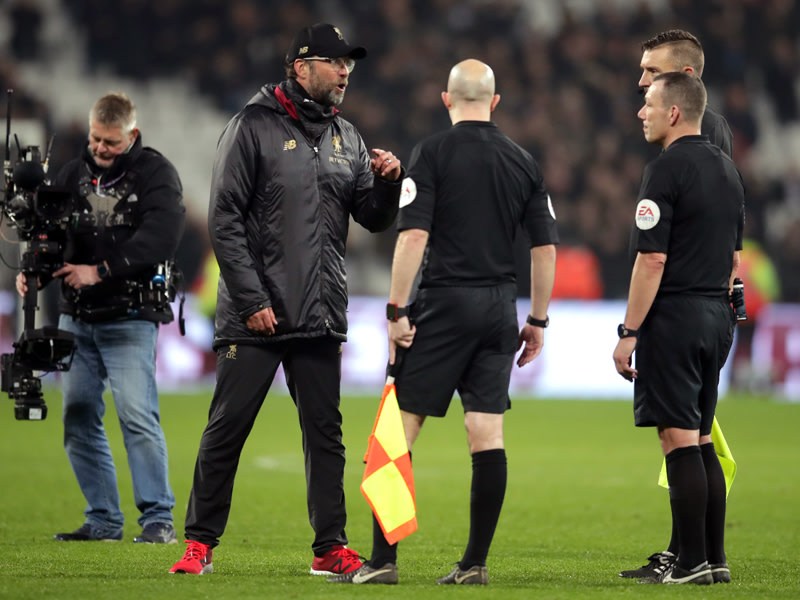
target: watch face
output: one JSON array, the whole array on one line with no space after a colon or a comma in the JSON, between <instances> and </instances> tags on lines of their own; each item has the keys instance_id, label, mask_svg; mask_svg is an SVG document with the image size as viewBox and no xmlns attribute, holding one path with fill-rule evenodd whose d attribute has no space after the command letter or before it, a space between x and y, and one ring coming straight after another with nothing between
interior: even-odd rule
<instances>
[{"instance_id":1,"label":"watch face","mask_svg":"<svg viewBox=\"0 0 800 600\"><path fill-rule=\"evenodd\" d=\"M386 315L388 320L392 321L396 321L398 318L398 309L397 305L393 304L387 304L386 309Z\"/></svg>"},{"instance_id":2,"label":"watch face","mask_svg":"<svg viewBox=\"0 0 800 600\"><path fill-rule=\"evenodd\" d=\"M530 315L526 318L526 322L530 325L544 328L548 327L549 323L549 316L548 314L544 320L536 319Z\"/></svg>"}]
</instances>

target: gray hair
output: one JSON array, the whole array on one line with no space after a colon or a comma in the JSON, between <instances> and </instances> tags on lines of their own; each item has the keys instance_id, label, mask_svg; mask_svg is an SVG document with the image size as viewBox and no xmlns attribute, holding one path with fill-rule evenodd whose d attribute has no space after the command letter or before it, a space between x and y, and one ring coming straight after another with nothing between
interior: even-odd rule
<instances>
[{"instance_id":1,"label":"gray hair","mask_svg":"<svg viewBox=\"0 0 800 600\"><path fill-rule=\"evenodd\" d=\"M111 92L101 97L92 108L89 114L90 124L93 120L105 126L120 127L123 133L127 134L136 128L136 108L133 102L124 93L116 92Z\"/></svg>"}]
</instances>

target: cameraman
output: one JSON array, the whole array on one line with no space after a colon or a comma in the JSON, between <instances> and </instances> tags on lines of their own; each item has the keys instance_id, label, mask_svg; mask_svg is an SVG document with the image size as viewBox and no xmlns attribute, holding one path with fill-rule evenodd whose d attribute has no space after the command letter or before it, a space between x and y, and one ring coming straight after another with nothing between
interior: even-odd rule
<instances>
[{"instance_id":1,"label":"cameraman","mask_svg":"<svg viewBox=\"0 0 800 600\"><path fill-rule=\"evenodd\" d=\"M51 275L62 280L59 328L75 335L76 350L70 370L63 373L64 448L87 502L84 524L74 532L55 534L56 541L122 540L124 522L113 459L103 424L105 379L109 381L124 439L142 533L133 541L148 543L176 543L172 512L175 501L169 482L166 444L160 421L155 375L156 341L159 323L169 323L173 318L162 272L173 258L184 227L185 215L180 178L172 164L160 153L141 144L134 103L122 93L110 93L100 98L90 111L88 143L79 156L62 167L55 184L71 189L74 213L68 229L64 265ZM17 289L22 295L27 289L25 275L17 276ZM38 285L46 285L52 277L43 276Z\"/></svg>"}]
</instances>

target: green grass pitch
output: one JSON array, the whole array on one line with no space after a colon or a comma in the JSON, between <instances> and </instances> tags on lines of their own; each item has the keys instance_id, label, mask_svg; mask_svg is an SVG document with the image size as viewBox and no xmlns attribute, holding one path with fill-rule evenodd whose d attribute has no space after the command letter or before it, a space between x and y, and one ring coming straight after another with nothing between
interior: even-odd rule
<instances>
[{"instance_id":1,"label":"green grass pitch","mask_svg":"<svg viewBox=\"0 0 800 600\"><path fill-rule=\"evenodd\" d=\"M131 539L139 533L129 474L112 402L105 419L116 461L126 519L124 543L56 543L52 533L72 530L82 523L84 503L63 451L58 389L46 392L50 414L44 422L15 422L12 403L3 395L0 416L0 599L167 599L370 598L665 598L800 598L800 433L800 406L762 398L731 396L720 404L717 415L740 468L729 499L726 541L733 583L708 587L643 585L617 577L618 570L640 566L650 553L664 549L669 538L668 493L656 485L662 458L654 430L634 428L630 401L515 400L505 422L510 484L488 563L491 586L480 589L436 587L435 578L449 571L464 549L467 533L470 466L460 406L454 403L447 418L427 421L414 452L419 530L399 545L400 586L334 585L308 574L312 533L307 520L299 425L290 398L269 396L242 455L229 525L214 556L215 573L201 577L168 575L168 569L182 555L183 546L135 545ZM198 443L207 415L210 393L162 396L162 419L169 446L171 479L177 500L175 519L180 536ZM369 509L359 490L366 442L378 404L378 388L374 398L344 398L342 404L348 460L345 483L348 505L350 546L368 556L372 544Z\"/></svg>"}]
</instances>

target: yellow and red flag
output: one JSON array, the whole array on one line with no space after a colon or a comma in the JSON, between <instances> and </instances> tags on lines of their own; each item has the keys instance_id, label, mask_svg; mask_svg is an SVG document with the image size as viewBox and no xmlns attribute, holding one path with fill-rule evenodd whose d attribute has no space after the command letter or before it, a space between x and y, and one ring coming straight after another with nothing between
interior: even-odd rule
<instances>
[{"instance_id":1,"label":"yellow and red flag","mask_svg":"<svg viewBox=\"0 0 800 600\"><path fill-rule=\"evenodd\" d=\"M416 508L413 473L402 420L397 400L393 377L389 377L384 389L381 402L369 441L364 461L366 465L360 489L377 519L388 542L394 544L417 530Z\"/></svg>"}]
</instances>

